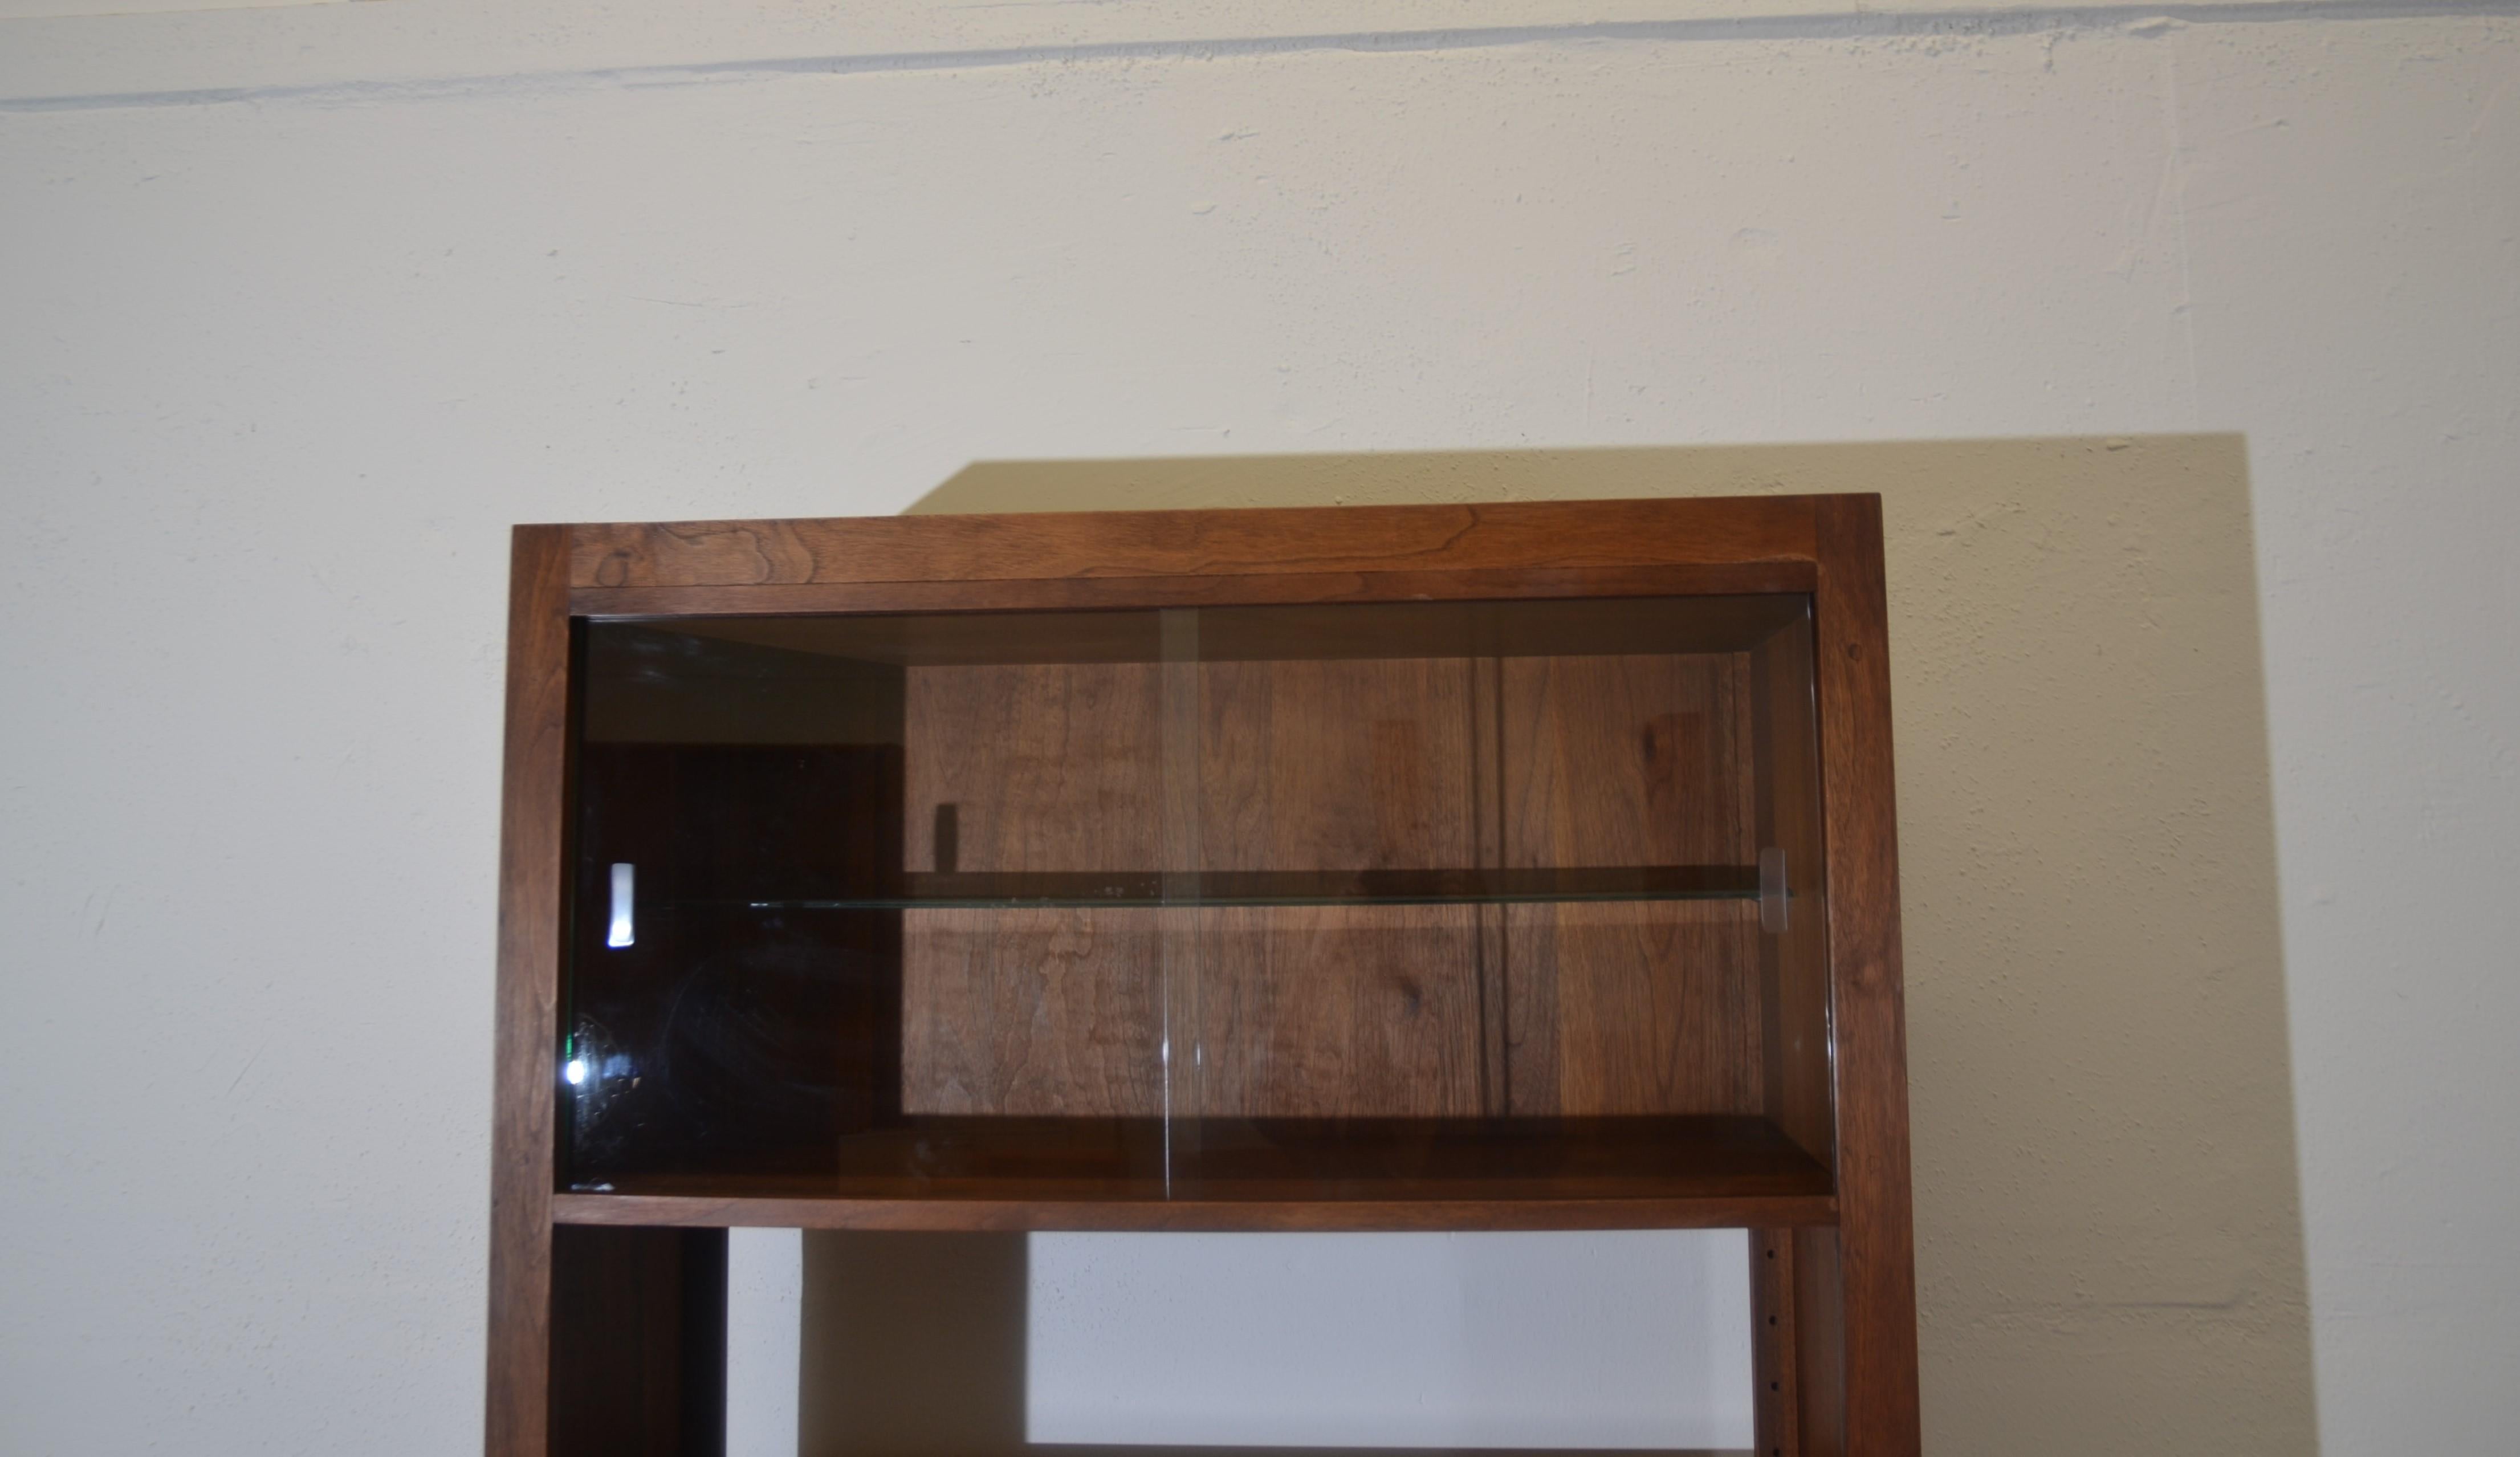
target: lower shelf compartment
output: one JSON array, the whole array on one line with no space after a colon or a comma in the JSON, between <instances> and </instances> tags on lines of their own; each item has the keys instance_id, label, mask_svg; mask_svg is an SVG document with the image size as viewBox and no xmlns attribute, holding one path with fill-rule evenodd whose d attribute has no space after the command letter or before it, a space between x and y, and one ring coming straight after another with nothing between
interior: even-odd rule
<instances>
[{"instance_id":1,"label":"lower shelf compartment","mask_svg":"<svg viewBox=\"0 0 2520 1457\"><path fill-rule=\"evenodd\" d=\"M1836 1211L1829 1171L1762 1117L1688 1116L1543 1119L1178 1119L918 1118L841 1140L830 1168L618 1174L559 1193L554 1209L558 1222L921 1229L1514 1229L1781 1226L1834 1223Z\"/></svg>"}]
</instances>

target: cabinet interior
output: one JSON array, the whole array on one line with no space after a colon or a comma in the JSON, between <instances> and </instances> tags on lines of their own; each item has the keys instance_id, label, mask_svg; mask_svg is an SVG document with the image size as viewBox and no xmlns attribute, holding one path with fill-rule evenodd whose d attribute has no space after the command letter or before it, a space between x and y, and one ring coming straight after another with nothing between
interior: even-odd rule
<instances>
[{"instance_id":1,"label":"cabinet interior","mask_svg":"<svg viewBox=\"0 0 2520 1457\"><path fill-rule=\"evenodd\" d=\"M561 1180L570 1189L938 1198L1511 1199L1829 1191L1833 1153L1809 599L1778 595L911 616L730 617L581 623L572 737L573 901L563 1018Z\"/></svg>"}]
</instances>

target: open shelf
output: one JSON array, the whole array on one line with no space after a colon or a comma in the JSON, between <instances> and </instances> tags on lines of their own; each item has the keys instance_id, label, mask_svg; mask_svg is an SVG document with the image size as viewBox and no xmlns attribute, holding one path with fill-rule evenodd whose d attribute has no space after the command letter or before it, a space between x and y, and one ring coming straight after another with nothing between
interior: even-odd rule
<instances>
[{"instance_id":1,"label":"open shelf","mask_svg":"<svg viewBox=\"0 0 2520 1457\"><path fill-rule=\"evenodd\" d=\"M745 908L768 910L881 910L1024 908L1445 905L1752 899L1760 893L1757 866L1694 865L1577 868L1210 872L1170 875L1147 873L910 873L901 877L898 893L843 897L745 900Z\"/></svg>"}]
</instances>

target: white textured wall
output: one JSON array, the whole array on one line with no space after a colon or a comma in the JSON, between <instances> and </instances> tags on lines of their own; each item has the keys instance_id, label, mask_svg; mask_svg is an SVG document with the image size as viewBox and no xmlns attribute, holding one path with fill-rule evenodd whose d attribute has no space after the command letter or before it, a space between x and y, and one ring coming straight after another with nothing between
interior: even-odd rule
<instances>
[{"instance_id":1,"label":"white textured wall","mask_svg":"<svg viewBox=\"0 0 2520 1457\"><path fill-rule=\"evenodd\" d=\"M0 1448L31 1452L461 1451L477 1430L503 528L511 521L892 512L977 458L2243 432L2254 489L2297 1115L2323 1442L2329 1452L2497 1451L2520 1418L2520 1078L2502 1046L2520 1010L2514 573L2520 502L2520 23L2510 6L2164 8L1939 20L1913 6L1728 27L1711 7L1620 0L865 8L383 0L378 4L0 23ZM1942 1449L1995 1451L1950 1381L1925 1395ZM1981 1314L2030 1343L2092 1318L2066 1300Z\"/></svg>"}]
</instances>

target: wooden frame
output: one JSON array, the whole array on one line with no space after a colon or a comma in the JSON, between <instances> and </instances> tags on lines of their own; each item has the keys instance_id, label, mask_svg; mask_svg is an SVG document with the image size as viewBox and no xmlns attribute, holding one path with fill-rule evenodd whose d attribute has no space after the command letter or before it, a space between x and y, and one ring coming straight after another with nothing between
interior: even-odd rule
<instances>
[{"instance_id":1,"label":"wooden frame","mask_svg":"<svg viewBox=\"0 0 2520 1457\"><path fill-rule=\"evenodd\" d=\"M723 1350L710 1343L706 1292L723 1289L723 1240L699 1232L742 1224L872 1229L1437 1229L1736 1226L1750 1227L1760 1453L1891 1457L1918 1450L1912 1228L1886 628L1878 497L1834 496L1462 506L520 526L514 538L503 811L486 1449L497 1457L534 1457L589 1449L558 1421L589 1388L646 1379L649 1450L703 1451L712 1378L673 1352ZM554 1066L566 911L571 619L1725 594L1809 592L1813 602L1834 1100L1834 1195L1644 1201L1129 1205L1015 1200L953 1203L557 1193ZM554 1293L580 1287L587 1268L611 1269L610 1288L652 1290L648 1320L611 1321L609 1345L577 1342Z\"/></svg>"}]
</instances>

